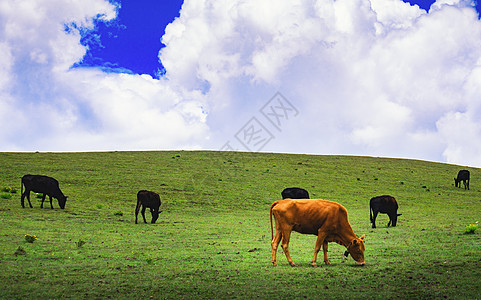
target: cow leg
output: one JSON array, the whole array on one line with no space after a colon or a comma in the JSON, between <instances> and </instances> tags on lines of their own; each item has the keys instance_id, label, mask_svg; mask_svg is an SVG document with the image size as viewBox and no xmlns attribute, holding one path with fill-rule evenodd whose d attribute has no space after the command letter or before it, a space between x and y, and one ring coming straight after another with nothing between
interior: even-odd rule
<instances>
[{"instance_id":1,"label":"cow leg","mask_svg":"<svg viewBox=\"0 0 481 300\"><path fill-rule=\"evenodd\" d=\"M53 209L52 198L53 197L49 195L50 205L51 205L51 209Z\"/></svg>"},{"instance_id":2,"label":"cow leg","mask_svg":"<svg viewBox=\"0 0 481 300\"><path fill-rule=\"evenodd\" d=\"M394 213L390 213L388 214L389 218L388 227L392 225L392 227L395 227L396 225L394 221L397 217L397 213L395 211Z\"/></svg>"},{"instance_id":3,"label":"cow leg","mask_svg":"<svg viewBox=\"0 0 481 300\"><path fill-rule=\"evenodd\" d=\"M271 242L272 252L272 260L273 266L277 266L277 262L276 255L278 247L279 244L282 238L282 234L281 230L276 227L276 231L274 236Z\"/></svg>"},{"instance_id":4,"label":"cow leg","mask_svg":"<svg viewBox=\"0 0 481 300\"><path fill-rule=\"evenodd\" d=\"M372 224L372 228L376 228L375 221L378 213L377 211L373 211Z\"/></svg>"},{"instance_id":5,"label":"cow leg","mask_svg":"<svg viewBox=\"0 0 481 300\"><path fill-rule=\"evenodd\" d=\"M324 241L323 246L324 261L326 265L331 265L330 261L329 260L327 255L328 251L328 242L326 241Z\"/></svg>"},{"instance_id":6,"label":"cow leg","mask_svg":"<svg viewBox=\"0 0 481 300\"><path fill-rule=\"evenodd\" d=\"M314 255L312 261L312 266L316 267L317 265L317 257L319 250L320 252L321 246L322 246L324 254L324 262L328 265L330 265L330 263L327 257L328 246L328 242L326 240L325 242L326 235L321 232L323 231L319 230L318 233L318 237L316 241L316 245L314 251Z\"/></svg>"},{"instance_id":7,"label":"cow leg","mask_svg":"<svg viewBox=\"0 0 481 300\"><path fill-rule=\"evenodd\" d=\"M294 267L296 266L293 261L290 255L288 247L290 239L292 228L285 228L282 232L282 239L281 246L290 265L290 266Z\"/></svg>"},{"instance_id":8,"label":"cow leg","mask_svg":"<svg viewBox=\"0 0 481 300\"><path fill-rule=\"evenodd\" d=\"M33 207L30 201L30 192L31 191L27 190L21 195L21 202L22 208L26 207L24 205L24 201L25 197L27 198L30 208L34 208Z\"/></svg>"},{"instance_id":9,"label":"cow leg","mask_svg":"<svg viewBox=\"0 0 481 300\"><path fill-rule=\"evenodd\" d=\"M46 193L45 195L44 193L42 197L41 208L43 208L43 205L46 197Z\"/></svg>"},{"instance_id":10,"label":"cow leg","mask_svg":"<svg viewBox=\"0 0 481 300\"><path fill-rule=\"evenodd\" d=\"M317 238L315 247L314 251L314 255L312 261L312 266L315 267L317 266L317 256L319 251L320 251L323 241L319 240L323 237L320 237L318 234L318 238Z\"/></svg>"},{"instance_id":11,"label":"cow leg","mask_svg":"<svg viewBox=\"0 0 481 300\"><path fill-rule=\"evenodd\" d=\"M142 216L145 224L146 222L147 224L145 216L146 207L144 206L141 211Z\"/></svg>"},{"instance_id":12,"label":"cow leg","mask_svg":"<svg viewBox=\"0 0 481 300\"><path fill-rule=\"evenodd\" d=\"M33 208L32 203L31 205L30 194L30 190L27 195L27 198L30 208Z\"/></svg>"}]
</instances>

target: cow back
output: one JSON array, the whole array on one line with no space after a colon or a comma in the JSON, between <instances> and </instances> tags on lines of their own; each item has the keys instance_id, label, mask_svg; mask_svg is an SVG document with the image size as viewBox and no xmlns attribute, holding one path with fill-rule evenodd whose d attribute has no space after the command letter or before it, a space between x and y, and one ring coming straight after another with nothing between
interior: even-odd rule
<instances>
[{"instance_id":1,"label":"cow back","mask_svg":"<svg viewBox=\"0 0 481 300\"><path fill-rule=\"evenodd\" d=\"M281 193L282 199L288 199L286 198L295 199L309 199L309 194L307 190L301 188L293 187L291 188L285 188Z\"/></svg>"},{"instance_id":2,"label":"cow back","mask_svg":"<svg viewBox=\"0 0 481 300\"><path fill-rule=\"evenodd\" d=\"M144 207L153 208L158 210L161 204L160 195L154 192L145 190L142 190L137 193L137 198L141 203Z\"/></svg>"},{"instance_id":3,"label":"cow back","mask_svg":"<svg viewBox=\"0 0 481 300\"><path fill-rule=\"evenodd\" d=\"M382 195L384 196L379 196L371 198L370 203L370 207L373 211L377 211L383 213L396 213L398 209L398 204L395 198L391 196L387 195Z\"/></svg>"}]
</instances>

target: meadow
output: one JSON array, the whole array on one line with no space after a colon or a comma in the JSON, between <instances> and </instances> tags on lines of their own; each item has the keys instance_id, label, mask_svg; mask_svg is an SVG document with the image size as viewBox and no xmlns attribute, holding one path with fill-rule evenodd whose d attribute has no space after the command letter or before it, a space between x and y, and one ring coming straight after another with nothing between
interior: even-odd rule
<instances>
[{"instance_id":1,"label":"meadow","mask_svg":"<svg viewBox=\"0 0 481 300\"><path fill-rule=\"evenodd\" d=\"M362 157L202 151L155 151L143 152L55 153L0 153L0 259L0 299L55 299L64 298L87 299L107 298L164 299L220 298L343 299L481 299L481 230L465 235L466 226L481 220L481 169L471 168L471 190L455 188L453 178L462 167L453 165L414 160ZM318 260L319 268L310 267L316 236L292 233L290 245L291 256L298 267L290 267L280 247L278 253L278 267L273 267L271 261L269 209L271 202L280 199L281 189L293 186L304 187L312 197L336 201L346 207L353 230L358 235L366 234L366 265L360 268L351 257L344 258L345 247L331 243L329 249L330 267ZM22 208L20 204L20 178L26 174L44 174L57 179L63 192L69 197L65 209L61 210L54 198L54 210L47 204L41 210L39 200L32 192L33 208ZM134 224L136 193L142 189L157 191L162 199L161 214L156 224ZM372 230L369 218L369 198L385 194L394 196L399 204L398 226L387 228L388 216L380 213L376 221L378 228ZM25 235L36 235L33 243L26 242Z\"/></svg>"}]
</instances>

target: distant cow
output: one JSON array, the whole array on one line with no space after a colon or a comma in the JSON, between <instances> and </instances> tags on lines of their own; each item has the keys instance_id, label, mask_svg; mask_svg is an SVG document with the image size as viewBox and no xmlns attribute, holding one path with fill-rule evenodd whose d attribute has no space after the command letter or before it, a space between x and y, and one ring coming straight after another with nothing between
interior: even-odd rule
<instances>
[{"instance_id":1,"label":"distant cow","mask_svg":"<svg viewBox=\"0 0 481 300\"><path fill-rule=\"evenodd\" d=\"M470 172L467 170L460 170L458 173L457 178L454 178L455 182L455 187L461 187L461 186L460 182L463 181L464 187L469 190Z\"/></svg>"},{"instance_id":2,"label":"distant cow","mask_svg":"<svg viewBox=\"0 0 481 300\"><path fill-rule=\"evenodd\" d=\"M382 196L374 197L370 200L370 220L372 224L372 228L376 228L375 221L378 213L383 213L388 214L389 218L388 227L392 224L393 227L395 227L397 223L397 217L402 214L397 214L398 205L394 197L387 195Z\"/></svg>"},{"instance_id":3,"label":"distant cow","mask_svg":"<svg viewBox=\"0 0 481 300\"><path fill-rule=\"evenodd\" d=\"M135 222L137 225L138 218L138 214L141 207L142 207L141 213L145 224L146 222L145 214L146 208L150 208L151 214L152 216L151 223L154 224L162 211L159 211L161 203L160 197L157 193L150 191L142 190L137 193L137 203L135 211Z\"/></svg>"},{"instance_id":4,"label":"distant cow","mask_svg":"<svg viewBox=\"0 0 481 300\"><path fill-rule=\"evenodd\" d=\"M317 235L317 240L312 261L312 266L317 266L316 262L318 253L322 246L324 254L324 261L328 266L330 263L327 256L328 248L328 242L335 242L346 247L348 252L359 265L364 265L364 253L365 249L364 242L364 235L359 238L355 235L348 221L348 217L347 210L340 204L333 202L319 199L315 200L299 199L285 199L274 202L270 208L272 259L273 266L277 266L276 252L280 242L290 266L296 266L291 258L288 247L291 233L293 230L302 234L310 234ZM274 237L272 218L273 214L275 219L276 232Z\"/></svg>"},{"instance_id":5,"label":"distant cow","mask_svg":"<svg viewBox=\"0 0 481 300\"><path fill-rule=\"evenodd\" d=\"M286 188L281 192L282 198L283 199L288 199L286 198L295 199L309 199L309 194L307 190L301 188L293 187L291 188Z\"/></svg>"},{"instance_id":6,"label":"distant cow","mask_svg":"<svg viewBox=\"0 0 481 300\"><path fill-rule=\"evenodd\" d=\"M41 205L40 207L43 208L43 204L46 197L48 194L49 198L51 207L53 209L52 201L52 197L56 198L61 209L64 209L66 204L67 198L62 192L59 187L59 184L57 180L51 177L40 175L24 175L21 180L21 204L23 208L25 207L24 202L24 198L27 197L28 202L31 208L33 207L30 200L30 192L32 191L36 193L43 193ZM25 185L25 192L23 192L23 188Z\"/></svg>"}]
</instances>

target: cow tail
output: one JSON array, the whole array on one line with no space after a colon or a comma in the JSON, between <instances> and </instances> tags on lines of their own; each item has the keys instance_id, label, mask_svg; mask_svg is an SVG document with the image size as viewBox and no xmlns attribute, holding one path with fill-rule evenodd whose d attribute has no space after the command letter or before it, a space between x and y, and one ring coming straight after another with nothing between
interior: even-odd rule
<instances>
[{"instance_id":1,"label":"cow tail","mask_svg":"<svg viewBox=\"0 0 481 300\"><path fill-rule=\"evenodd\" d=\"M370 205L370 223L373 223L372 211L372 207Z\"/></svg>"},{"instance_id":2,"label":"cow tail","mask_svg":"<svg viewBox=\"0 0 481 300\"><path fill-rule=\"evenodd\" d=\"M23 195L23 184L24 186L23 182L23 178L22 176L21 183L21 194L19 195Z\"/></svg>"},{"instance_id":3,"label":"cow tail","mask_svg":"<svg viewBox=\"0 0 481 300\"><path fill-rule=\"evenodd\" d=\"M270 217L271 233L271 241L272 241L274 237L273 228L273 217L272 219L273 212L272 214L273 207L278 203L276 202L275 202L271 205L270 210Z\"/></svg>"},{"instance_id":4,"label":"cow tail","mask_svg":"<svg viewBox=\"0 0 481 300\"><path fill-rule=\"evenodd\" d=\"M135 211L136 216L140 210L140 209L142 205L140 199L137 199L136 209L135 210Z\"/></svg>"}]
</instances>

